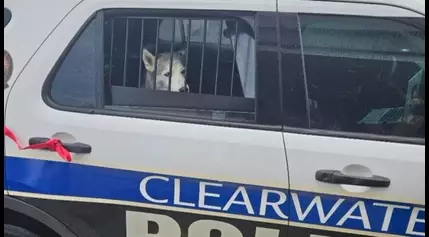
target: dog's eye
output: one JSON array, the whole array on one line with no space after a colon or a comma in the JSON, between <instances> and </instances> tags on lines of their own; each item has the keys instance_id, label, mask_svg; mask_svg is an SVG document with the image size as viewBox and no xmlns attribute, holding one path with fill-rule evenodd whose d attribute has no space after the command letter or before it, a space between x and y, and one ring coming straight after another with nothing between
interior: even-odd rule
<instances>
[{"instance_id":1,"label":"dog's eye","mask_svg":"<svg viewBox=\"0 0 429 237\"><path fill-rule=\"evenodd\" d=\"M166 72L164 75L167 77L171 76L170 75L170 72Z\"/></svg>"},{"instance_id":2,"label":"dog's eye","mask_svg":"<svg viewBox=\"0 0 429 237\"><path fill-rule=\"evenodd\" d=\"M186 72L186 70L184 69L181 71L182 72L180 73L184 75Z\"/></svg>"}]
</instances>

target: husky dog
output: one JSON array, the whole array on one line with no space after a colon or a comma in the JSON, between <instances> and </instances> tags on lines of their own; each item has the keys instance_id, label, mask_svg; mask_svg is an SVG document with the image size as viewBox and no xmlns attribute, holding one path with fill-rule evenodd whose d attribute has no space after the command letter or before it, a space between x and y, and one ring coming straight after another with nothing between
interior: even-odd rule
<instances>
[{"instance_id":1,"label":"husky dog","mask_svg":"<svg viewBox=\"0 0 429 237\"><path fill-rule=\"evenodd\" d=\"M171 76L171 91L178 92L189 92L189 87L186 83L185 75L186 71L184 64L185 59L186 55L186 49L178 50L180 51L160 53L157 58L145 48L142 53L142 59L144 63L146 70L146 80L145 87L147 88L154 89L155 77L156 76L156 90L168 90L169 84L169 77ZM155 60L157 63L156 75L154 76L155 66ZM170 76L170 62L172 62L171 74Z\"/></svg>"}]
</instances>

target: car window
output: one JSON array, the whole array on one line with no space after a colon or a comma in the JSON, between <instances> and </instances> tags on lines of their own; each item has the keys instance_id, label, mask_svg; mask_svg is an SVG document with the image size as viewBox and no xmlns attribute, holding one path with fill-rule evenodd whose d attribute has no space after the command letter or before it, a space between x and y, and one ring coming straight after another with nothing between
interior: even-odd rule
<instances>
[{"instance_id":1,"label":"car window","mask_svg":"<svg viewBox=\"0 0 429 237\"><path fill-rule=\"evenodd\" d=\"M96 104L96 90L97 60L96 47L99 42L97 39L96 20L94 19L89 23L73 45L56 72L55 78L52 82L50 90L50 98L56 103L60 105L81 108L95 108Z\"/></svg>"},{"instance_id":2,"label":"car window","mask_svg":"<svg viewBox=\"0 0 429 237\"><path fill-rule=\"evenodd\" d=\"M415 19L399 18L380 18L345 16L328 16L305 14L299 14L307 85L311 118L310 124L311 128L319 129L405 137L424 138L425 115L424 111L425 95L424 87L425 79L425 35L424 18L420 22Z\"/></svg>"},{"instance_id":3,"label":"car window","mask_svg":"<svg viewBox=\"0 0 429 237\"><path fill-rule=\"evenodd\" d=\"M196 118L254 123L256 119L255 87L256 81L256 70L253 16L230 16L212 15L208 20L200 16L194 18L192 14L175 19L163 11L159 16L154 11L128 10L112 10L103 11L103 24L96 24L97 19L87 25L77 39L71 45L70 49L51 74L50 92L49 97L58 105L82 108L96 108L127 113L146 113L161 114L166 116ZM101 105L96 101L102 101ZM103 88L100 92L101 83Z\"/></svg>"}]
</instances>

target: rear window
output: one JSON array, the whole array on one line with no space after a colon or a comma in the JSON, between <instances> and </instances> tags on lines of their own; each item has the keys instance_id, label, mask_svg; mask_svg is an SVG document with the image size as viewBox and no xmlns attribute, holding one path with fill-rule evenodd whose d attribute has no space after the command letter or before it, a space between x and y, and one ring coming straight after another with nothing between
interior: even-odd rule
<instances>
[{"instance_id":1,"label":"rear window","mask_svg":"<svg viewBox=\"0 0 429 237\"><path fill-rule=\"evenodd\" d=\"M4 9L4 27L6 27L10 21L12 16L12 15L9 9L5 8Z\"/></svg>"}]
</instances>

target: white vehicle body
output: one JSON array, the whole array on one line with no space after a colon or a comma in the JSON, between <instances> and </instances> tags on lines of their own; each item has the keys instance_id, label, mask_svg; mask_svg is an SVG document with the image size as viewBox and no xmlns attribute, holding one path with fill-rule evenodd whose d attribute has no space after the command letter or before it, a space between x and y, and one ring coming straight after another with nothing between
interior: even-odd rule
<instances>
[{"instance_id":1,"label":"white vehicle body","mask_svg":"<svg viewBox=\"0 0 429 237\"><path fill-rule=\"evenodd\" d=\"M48 79L54 74L59 62L70 50L91 18L108 9L136 10L149 9L198 12L213 10L229 13L240 12L263 13L271 17L298 14L338 15L346 17L397 18L425 19L425 0L413 0L312 1L306 0L217 0L207 1L185 0L76 0L60 1L56 0L22 1L6 0L4 6L12 12L12 18L4 29L4 49L12 56L13 70L4 93L5 125L15 133L20 144L27 145L30 137L59 138L65 144L78 142L90 145L92 150L87 154L74 154L70 163L61 160L55 152L35 149L20 150L13 141L5 137L4 197L22 201L39 209L61 222L64 227L48 218L39 220L60 236L105 236L150 237L211 236L211 230L217 230L222 236L237 237L325 236L424 236L425 188L425 155L424 138L403 138L396 136L376 136L292 127L287 124L261 124L245 125L223 122L202 122L197 118L176 118L172 116L132 115L113 113L113 109L76 110L53 106L53 102L43 96ZM241 36L241 40L248 40L247 44L238 43L237 71L251 75L242 80L244 97L255 98L255 74L253 57L258 54L239 47L258 44L250 37ZM389 187L381 187L321 182L314 178L319 170L341 171L345 176L370 178L374 175L390 179ZM36 220L38 214L21 212ZM151 223L158 224L158 231L153 232ZM20 212L14 207L5 205L5 209ZM95 41L83 47L97 47ZM239 63L247 57L250 61Z\"/></svg>"}]
</instances>

